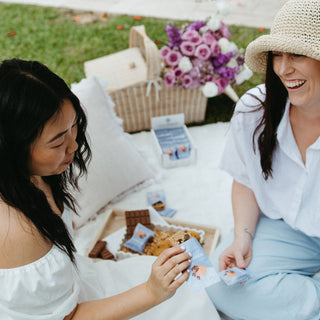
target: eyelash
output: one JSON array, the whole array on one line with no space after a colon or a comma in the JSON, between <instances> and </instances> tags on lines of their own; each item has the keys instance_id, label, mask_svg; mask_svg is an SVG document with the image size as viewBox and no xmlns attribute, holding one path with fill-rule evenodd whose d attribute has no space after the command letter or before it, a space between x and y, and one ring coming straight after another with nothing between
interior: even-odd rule
<instances>
[{"instance_id":1,"label":"eyelash","mask_svg":"<svg viewBox=\"0 0 320 320\"><path fill-rule=\"evenodd\" d=\"M58 148L62 146L63 146L64 142L64 140L62 143L53 147L54 148ZM77 126L77 123L76 123L71 127L73 128Z\"/></svg>"},{"instance_id":2,"label":"eyelash","mask_svg":"<svg viewBox=\"0 0 320 320\"><path fill-rule=\"evenodd\" d=\"M53 147L53 148L57 148L61 147L64 143L64 140L62 143L58 145Z\"/></svg>"}]
</instances>

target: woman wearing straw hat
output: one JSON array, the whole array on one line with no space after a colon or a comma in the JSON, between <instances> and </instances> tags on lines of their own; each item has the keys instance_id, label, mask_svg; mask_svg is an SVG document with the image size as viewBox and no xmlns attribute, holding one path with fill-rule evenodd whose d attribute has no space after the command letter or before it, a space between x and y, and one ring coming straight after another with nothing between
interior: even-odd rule
<instances>
[{"instance_id":1,"label":"woman wearing straw hat","mask_svg":"<svg viewBox=\"0 0 320 320\"><path fill-rule=\"evenodd\" d=\"M320 270L320 0L290 0L285 4L276 17L270 34L259 37L248 46L246 53L246 62L251 69L258 72L266 72L265 85L261 85L251 90L241 98L235 110L220 167L233 175L232 200L235 225L233 234L217 250L213 258L217 268L223 270L234 266L251 269L256 276L245 284L228 287L220 282L206 290L216 307L227 315L235 319L300 319L320 319L320 279L311 277Z\"/></svg>"}]
</instances>

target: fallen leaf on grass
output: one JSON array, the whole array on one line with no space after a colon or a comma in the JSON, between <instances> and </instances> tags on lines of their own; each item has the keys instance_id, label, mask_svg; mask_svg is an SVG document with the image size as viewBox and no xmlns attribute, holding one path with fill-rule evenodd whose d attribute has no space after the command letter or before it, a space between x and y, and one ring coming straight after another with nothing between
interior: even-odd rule
<instances>
[{"instance_id":1,"label":"fallen leaf on grass","mask_svg":"<svg viewBox=\"0 0 320 320\"><path fill-rule=\"evenodd\" d=\"M15 36L16 35L16 31L12 31L8 33L7 36L10 37Z\"/></svg>"},{"instance_id":2,"label":"fallen leaf on grass","mask_svg":"<svg viewBox=\"0 0 320 320\"><path fill-rule=\"evenodd\" d=\"M80 16L75 16L73 19L74 22L80 22L81 19Z\"/></svg>"}]
</instances>

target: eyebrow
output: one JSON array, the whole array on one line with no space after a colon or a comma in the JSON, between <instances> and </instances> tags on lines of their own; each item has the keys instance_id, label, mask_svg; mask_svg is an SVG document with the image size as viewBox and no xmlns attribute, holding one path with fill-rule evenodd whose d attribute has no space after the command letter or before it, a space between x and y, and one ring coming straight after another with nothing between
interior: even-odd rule
<instances>
[{"instance_id":1,"label":"eyebrow","mask_svg":"<svg viewBox=\"0 0 320 320\"><path fill-rule=\"evenodd\" d=\"M54 141L64 135L68 130L64 130L66 131L61 132L56 135L51 139L47 142L50 143Z\"/></svg>"},{"instance_id":2,"label":"eyebrow","mask_svg":"<svg viewBox=\"0 0 320 320\"><path fill-rule=\"evenodd\" d=\"M66 131L63 131L59 133L52 138L47 142L48 144L56 140L62 136L66 133L67 133L68 130L64 130ZM77 116L75 116L73 123L72 127L73 126L77 123L75 123L77 119Z\"/></svg>"}]
</instances>

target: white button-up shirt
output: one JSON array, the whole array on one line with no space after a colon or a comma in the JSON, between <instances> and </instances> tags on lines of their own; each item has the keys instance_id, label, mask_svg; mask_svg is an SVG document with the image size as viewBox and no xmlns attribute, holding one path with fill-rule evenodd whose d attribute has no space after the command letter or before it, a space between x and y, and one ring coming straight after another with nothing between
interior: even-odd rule
<instances>
[{"instance_id":1,"label":"white button-up shirt","mask_svg":"<svg viewBox=\"0 0 320 320\"><path fill-rule=\"evenodd\" d=\"M255 152L253 148L253 133L258 124L263 112L259 107L259 101L246 93L238 102L231 123L223 155L220 163L220 167L230 173L236 181L250 188L254 193L260 209L266 216L275 219L282 219L295 229L301 230L308 235L320 237L320 137L306 150L306 161L304 165L293 134L289 118L290 100L287 101L284 114L279 124L277 132L277 144L272 163L272 176L265 180L263 176L260 161L260 155L257 143L257 139L261 129L255 137ZM263 84L249 91L263 101L265 96L265 88Z\"/></svg>"}]
</instances>

